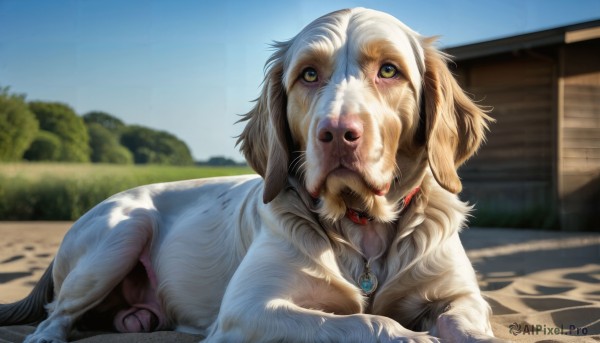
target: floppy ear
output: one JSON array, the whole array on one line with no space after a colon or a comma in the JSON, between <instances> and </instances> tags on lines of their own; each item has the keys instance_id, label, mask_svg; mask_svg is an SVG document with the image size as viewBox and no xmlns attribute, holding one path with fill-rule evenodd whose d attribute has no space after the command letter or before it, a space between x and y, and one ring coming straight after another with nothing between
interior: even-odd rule
<instances>
[{"instance_id":1,"label":"floppy ear","mask_svg":"<svg viewBox=\"0 0 600 343\"><path fill-rule=\"evenodd\" d=\"M484 139L488 124L492 119L464 93L447 67L448 57L426 42L425 53L425 66L424 89L426 124L426 144L429 163L436 181L445 189L453 193L459 193L463 188L457 173L457 168L474 154Z\"/></svg>"},{"instance_id":2,"label":"floppy ear","mask_svg":"<svg viewBox=\"0 0 600 343\"><path fill-rule=\"evenodd\" d=\"M237 144L241 144L240 149L249 164L264 180L263 202L267 203L273 200L285 186L287 182L289 155L289 132L286 113L287 100L283 84L283 58L286 48L283 44L278 44L276 51L267 63L267 70L261 94L257 100L253 109L245 115L240 121L247 121L246 126L238 139Z\"/></svg>"}]
</instances>

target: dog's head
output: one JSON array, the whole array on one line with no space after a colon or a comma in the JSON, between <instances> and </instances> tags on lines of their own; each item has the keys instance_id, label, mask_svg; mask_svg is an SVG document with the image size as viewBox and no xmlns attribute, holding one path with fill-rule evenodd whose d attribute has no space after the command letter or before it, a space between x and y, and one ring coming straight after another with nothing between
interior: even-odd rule
<instances>
[{"instance_id":1,"label":"dog's head","mask_svg":"<svg viewBox=\"0 0 600 343\"><path fill-rule=\"evenodd\" d=\"M275 44L276 50L268 62L263 91L255 106L244 118L248 122L238 141L248 162L265 179L264 202L270 202L285 187L289 173L298 177L312 196L321 199L321 215L334 221L345 215L347 207L360 208L379 221L393 221L397 215L398 202L421 181L428 168L442 187L453 193L459 193L462 187L456 169L476 151L484 137L489 117L465 95L447 68L447 57L433 46L433 40L422 37L388 14L366 9L353 9L334 12L315 20L289 41Z\"/></svg>"}]
</instances>

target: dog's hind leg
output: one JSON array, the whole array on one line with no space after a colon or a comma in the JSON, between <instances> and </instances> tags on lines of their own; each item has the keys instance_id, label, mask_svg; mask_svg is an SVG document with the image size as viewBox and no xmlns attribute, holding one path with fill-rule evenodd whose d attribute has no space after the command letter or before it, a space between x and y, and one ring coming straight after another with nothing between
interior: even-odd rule
<instances>
[{"instance_id":1,"label":"dog's hind leg","mask_svg":"<svg viewBox=\"0 0 600 343\"><path fill-rule=\"evenodd\" d=\"M94 236L95 242L90 243L86 234L76 235L68 240L66 250L72 249L80 243L93 244L81 257L61 282L56 282L59 288L55 290L55 301L48 305L49 317L40 324L34 333L26 338L25 343L51 343L64 342L76 321L80 317L87 311L98 305L128 274L138 263L142 254L152 241L154 229L154 223L151 215L142 215L130 217L117 223L113 228L107 229L107 218L94 218L87 223L93 227L85 227L86 232L102 232L102 234ZM72 261L61 261L60 251L54 264L66 263L72 263ZM67 254L61 258L69 258Z\"/></svg>"}]
</instances>

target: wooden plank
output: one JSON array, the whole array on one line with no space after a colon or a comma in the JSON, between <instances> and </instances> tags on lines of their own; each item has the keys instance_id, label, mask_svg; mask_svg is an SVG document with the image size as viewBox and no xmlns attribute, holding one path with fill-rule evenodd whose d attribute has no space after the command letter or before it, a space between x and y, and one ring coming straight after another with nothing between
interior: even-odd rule
<instances>
[{"instance_id":1,"label":"wooden plank","mask_svg":"<svg viewBox=\"0 0 600 343\"><path fill-rule=\"evenodd\" d=\"M595 159L600 159L600 148L587 148L580 147L576 148L564 148L563 150L565 158L577 158L582 160Z\"/></svg>"},{"instance_id":2,"label":"wooden plank","mask_svg":"<svg viewBox=\"0 0 600 343\"><path fill-rule=\"evenodd\" d=\"M551 84L546 84L542 85L524 86L514 85L512 87L506 86L467 87L466 90L471 94L473 99L482 101L489 105L508 104L514 101L519 101L528 100L532 102L546 102L552 98L551 88Z\"/></svg>"},{"instance_id":3,"label":"wooden plank","mask_svg":"<svg viewBox=\"0 0 600 343\"><path fill-rule=\"evenodd\" d=\"M565 90L565 94L567 98L572 95L575 95L588 98L590 100L594 101L598 101L597 98L600 94L600 86L597 84L593 84L591 85L587 84L583 85L579 84L568 84Z\"/></svg>"},{"instance_id":4,"label":"wooden plank","mask_svg":"<svg viewBox=\"0 0 600 343\"><path fill-rule=\"evenodd\" d=\"M489 171L483 170L472 171L460 169L459 173L461 180L479 181L486 182L495 182L504 180L523 181L544 181L551 182L551 174L546 171L548 170L539 170L528 168L523 168L508 168L501 170L493 170Z\"/></svg>"},{"instance_id":5,"label":"wooden plank","mask_svg":"<svg viewBox=\"0 0 600 343\"><path fill-rule=\"evenodd\" d=\"M516 171L527 174L544 175L549 175L551 163L550 165L547 158L535 160L531 159L512 160L506 159L496 159L487 163L471 164L467 164L460 169L466 173L476 172L493 173L512 173ZM493 163L495 162L503 162L501 163ZM513 178L516 175L512 175Z\"/></svg>"},{"instance_id":6,"label":"wooden plank","mask_svg":"<svg viewBox=\"0 0 600 343\"><path fill-rule=\"evenodd\" d=\"M573 85L596 85L600 84L600 73L582 73L584 74L579 74L570 76L566 78L565 79L565 84L570 86Z\"/></svg>"},{"instance_id":7,"label":"wooden plank","mask_svg":"<svg viewBox=\"0 0 600 343\"><path fill-rule=\"evenodd\" d=\"M532 97L537 97L544 96L544 89L538 87L552 84L549 82L542 82L544 83L521 84L512 84L508 83L504 84L475 85L470 85L464 88L469 91L469 94L473 94L475 99L482 96L486 96L485 99L492 96L499 97L510 95L516 95L520 92L530 92ZM521 93L522 96L526 96L528 93Z\"/></svg>"},{"instance_id":8,"label":"wooden plank","mask_svg":"<svg viewBox=\"0 0 600 343\"><path fill-rule=\"evenodd\" d=\"M489 61L480 64L474 65L470 68L469 86L487 86L491 85L495 87L501 86L530 85L551 84L553 79L552 76L552 63L525 57L523 58L518 58L502 61Z\"/></svg>"},{"instance_id":9,"label":"wooden plank","mask_svg":"<svg viewBox=\"0 0 600 343\"><path fill-rule=\"evenodd\" d=\"M564 139L563 144L564 148L600 148L600 139L588 139L576 137L570 137L572 138Z\"/></svg>"},{"instance_id":10,"label":"wooden plank","mask_svg":"<svg viewBox=\"0 0 600 343\"><path fill-rule=\"evenodd\" d=\"M597 104L593 104L587 103L584 101L576 103L571 103L566 106L566 112L565 116L572 118L600 118L600 102Z\"/></svg>"},{"instance_id":11,"label":"wooden plank","mask_svg":"<svg viewBox=\"0 0 600 343\"><path fill-rule=\"evenodd\" d=\"M563 133L565 139L573 138L586 139L598 139L600 136L600 128L564 128Z\"/></svg>"},{"instance_id":12,"label":"wooden plank","mask_svg":"<svg viewBox=\"0 0 600 343\"><path fill-rule=\"evenodd\" d=\"M563 128L575 128L573 129L582 128L594 128L592 127L600 128L600 117L593 118L579 117L573 117L565 116L565 119L563 123Z\"/></svg>"},{"instance_id":13,"label":"wooden plank","mask_svg":"<svg viewBox=\"0 0 600 343\"><path fill-rule=\"evenodd\" d=\"M544 150L546 149L545 145L551 144L551 137L548 137L531 133L528 136L528 132L524 131L518 131L514 132L509 132L505 135L497 135L488 139L483 145L478 152L480 154L487 150L493 151L503 149L512 149L521 147L525 149L533 148L537 150Z\"/></svg>"},{"instance_id":14,"label":"wooden plank","mask_svg":"<svg viewBox=\"0 0 600 343\"><path fill-rule=\"evenodd\" d=\"M490 159L510 159L515 160L537 158L544 158L551 154L553 150L548 147L541 146L538 144L529 144L526 146L516 144L509 145L495 146L488 149L484 148L479 151L476 156L471 159L474 163L490 163L495 161L490 161Z\"/></svg>"},{"instance_id":15,"label":"wooden plank","mask_svg":"<svg viewBox=\"0 0 600 343\"><path fill-rule=\"evenodd\" d=\"M566 86L565 95L565 117L562 128L563 136L563 145L564 161L563 174L568 175L578 174L583 175L591 173L600 173L600 86L596 85L574 85L570 84Z\"/></svg>"},{"instance_id":16,"label":"wooden plank","mask_svg":"<svg viewBox=\"0 0 600 343\"><path fill-rule=\"evenodd\" d=\"M513 161L519 161L523 160L522 164L530 164L539 159L544 159L549 158L552 154L554 150L547 148L540 148L533 145L527 147L521 148L517 145L511 146L503 146L502 148L490 149L486 151L482 151L472 158L471 159L473 165L478 164L486 164L490 163L495 165L504 164Z\"/></svg>"},{"instance_id":17,"label":"wooden plank","mask_svg":"<svg viewBox=\"0 0 600 343\"><path fill-rule=\"evenodd\" d=\"M567 85L565 89L565 119L563 123L563 128L575 129L582 128L588 129L591 128L600 128L600 86L580 85ZM600 135L596 138L600 139Z\"/></svg>"},{"instance_id":18,"label":"wooden plank","mask_svg":"<svg viewBox=\"0 0 600 343\"><path fill-rule=\"evenodd\" d=\"M495 119L512 120L526 120L533 119L551 122L552 110L551 106L540 106L540 104L525 104L513 103L515 104L507 105L503 104L495 106L491 114Z\"/></svg>"},{"instance_id":19,"label":"wooden plank","mask_svg":"<svg viewBox=\"0 0 600 343\"><path fill-rule=\"evenodd\" d=\"M492 174L507 174L509 177L514 177L517 175L508 175L512 173L518 172L518 178L523 178L527 175L534 175L536 179L545 179L549 177L551 170L551 164L547 162L547 158L540 161L536 161L530 160L526 162L524 160L509 160L497 158L490 160L487 164L469 165L462 166L461 169L464 173L469 174L481 173Z\"/></svg>"},{"instance_id":20,"label":"wooden plank","mask_svg":"<svg viewBox=\"0 0 600 343\"><path fill-rule=\"evenodd\" d=\"M569 44L586 40L590 40L600 38L600 27L591 27L593 28L582 29L565 33L565 43Z\"/></svg>"},{"instance_id":21,"label":"wooden plank","mask_svg":"<svg viewBox=\"0 0 600 343\"><path fill-rule=\"evenodd\" d=\"M564 158L564 172L573 173L589 173L598 172L600 169L600 159L591 159L583 160L579 158Z\"/></svg>"},{"instance_id":22,"label":"wooden plank","mask_svg":"<svg viewBox=\"0 0 600 343\"><path fill-rule=\"evenodd\" d=\"M485 163L476 163L472 161L465 165L462 169L469 170L486 170L490 171L497 170L505 170L528 169L537 169L544 170L551 165L546 158L536 158L538 159L531 158L527 159L523 158L481 158L480 161Z\"/></svg>"},{"instance_id":23,"label":"wooden plank","mask_svg":"<svg viewBox=\"0 0 600 343\"><path fill-rule=\"evenodd\" d=\"M595 178L600 177L600 172L596 171L592 171L587 173L579 172L568 172L564 173L565 176L570 177L577 178L586 179L590 180Z\"/></svg>"},{"instance_id":24,"label":"wooden plank","mask_svg":"<svg viewBox=\"0 0 600 343\"><path fill-rule=\"evenodd\" d=\"M491 134L495 134L494 130L503 130L508 128L513 130L526 130L530 129L537 130L544 127L551 127L551 118L550 111L540 110L529 110L525 112L521 112L517 110L509 111L503 109L499 109L493 112L492 115L496 121L496 122L491 125Z\"/></svg>"}]
</instances>

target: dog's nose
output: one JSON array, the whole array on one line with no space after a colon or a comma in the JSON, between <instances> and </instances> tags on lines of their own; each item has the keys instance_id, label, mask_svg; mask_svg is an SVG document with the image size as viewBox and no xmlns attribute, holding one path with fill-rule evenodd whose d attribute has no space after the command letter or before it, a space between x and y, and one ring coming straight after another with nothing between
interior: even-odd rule
<instances>
[{"instance_id":1,"label":"dog's nose","mask_svg":"<svg viewBox=\"0 0 600 343\"><path fill-rule=\"evenodd\" d=\"M359 141L363 133L364 128L361 122L358 118L351 116L343 116L336 118L326 118L320 122L317 128L317 137L320 142L325 143L330 143L336 141L345 144L350 144Z\"/></svg>"}]
</instances>

